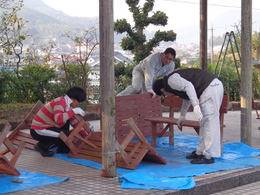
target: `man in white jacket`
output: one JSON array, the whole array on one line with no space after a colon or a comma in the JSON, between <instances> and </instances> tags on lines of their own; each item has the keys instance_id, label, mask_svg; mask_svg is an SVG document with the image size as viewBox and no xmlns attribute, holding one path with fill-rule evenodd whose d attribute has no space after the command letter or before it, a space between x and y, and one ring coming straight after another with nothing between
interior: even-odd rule
<instances>
[{"instance_id":1,"label":"man in white jacket","mask_svg":"<svg viewBox=\"0 0 260 195\"><path fill-rule=\"evenodd\" d=\"M190 154L185 157L188 159L194 159L190 161L193 164L205 164L214 163L214 157L219 157L221 154L220 131L219 114L219 110L222 102L223 96L223 85L221 81L214 75L206 71L199 69L188 68L175 71L168 76L163 79L158 80L154 82L153 88L156 94L159 95L165 94L168 92L180 97L184 99L181 111L180 116L177 123L180 130L182 129L182 125L185 119L186 114L191 103L192 104L194 113L196 117L200 122L200 142L196 150Z\"/></svg>"},{"instance_id":2,"label":"man in white jacket","mask_svg":"<svg viewBox=\"0 0 260 195\"><path fill-rule=\"evenodd\" d=\"M147 57L143 60L136 66L134 68L132 74L132 85L129 86L124 90L117 95L119 96L123 96L127 95L138 94L141 90L141 93L151 93L153 98L156 96L152 88L153 83L155 79L161 76L166 76L173 72L175 68L175 64L173 61L176 55L176 51L172 48L168 48L162 53L158 53L152 54Z\"/></svg>"}]
</instances>

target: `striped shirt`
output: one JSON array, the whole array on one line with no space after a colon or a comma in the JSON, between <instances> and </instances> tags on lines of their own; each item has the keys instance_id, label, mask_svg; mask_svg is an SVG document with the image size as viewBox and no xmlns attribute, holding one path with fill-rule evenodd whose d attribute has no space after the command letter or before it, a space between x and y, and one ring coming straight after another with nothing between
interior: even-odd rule
<instances>
[{"instance_id":1,"label":"striped shirt","mask_svg":"<svg viewBox=\"0 0 260 195\"><path fill-rule=\"evenodd\" d=\"M55 127L60 128L64 126L68 119L73 127L75 127L78 123L78 122L74 116L75 112L71 109L70 104L72 102L68 96L63 96L65 97L59 97L51 101L42 107L38 112L34 118L32 122L31 129L40 130L42 130L47 129L51 127ZM86 132L81 131L80 134L86 134Z\"/></svg>"}]
</instances>

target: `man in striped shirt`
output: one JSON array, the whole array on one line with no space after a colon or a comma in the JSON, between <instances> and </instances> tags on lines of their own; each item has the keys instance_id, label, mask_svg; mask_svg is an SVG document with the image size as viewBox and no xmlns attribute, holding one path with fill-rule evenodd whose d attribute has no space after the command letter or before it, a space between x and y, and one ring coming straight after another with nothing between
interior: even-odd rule
<instances>
[{"instance_id":1,"label":"man in striped shirt","mask_svg":"<svg viewBox=\"0 0 260 195\"><path fill-rule=\"evenodd\" d=\"M75 86L77 87L71 87L66 93L65 97L59 97L51 101L42 107L38 112L34 118L32 122L30 133L34 139L40 141L34 146L35 150L40 152L42 156L46 157L50 157L54 155L54 151L49 151L50 149L58 146L56 153L67 153L70 151L66 144L59 138L59 133L64 132L68 136L70 133L70 126L71 124L74 128L78 122L74 116L77 114L84 116L85 112L79 107L80 103L86 100L86 92L83 88ZM86 130L81 130L79 134L86 134Z\"/></svg>"}]
</instances>

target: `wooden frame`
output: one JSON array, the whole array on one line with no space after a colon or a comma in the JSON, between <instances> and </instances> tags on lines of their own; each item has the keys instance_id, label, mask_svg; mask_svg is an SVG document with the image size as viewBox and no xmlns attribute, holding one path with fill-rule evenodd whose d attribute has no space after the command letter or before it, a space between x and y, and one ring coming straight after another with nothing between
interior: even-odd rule
<instances>
[{"instance_id":1,"label":"wooden frame","mask_svg":"<svg viewBox=\"0 0 260 195\"><path fill-rule=\"evenodd\" d=\"M69 136L64 135L66 134L62 132L60 132L59 136L70 149L73 154L77 156L78 152L84 144L86 144L90 146L90 147L97 148L97 146L88 140L92 133L93 133L89 126L83 118L83 117L79 115L75 115L76 118L79 122L77 126L73 129L72 128L71 132ZM87 132L89 134L85 135L80 135L79 132L84 128Z\"/></svg>"},{"instance_id":2,"label":"wooden frame","mask_svg":"<svg viewBox=\"0 0 260 195\"><path fill-rule=\"evenodd\" d=\"M40 101L38 101L35 105L30 111L27 115L22 121L12 132L8 137L11 141L14 144L19 145L21 141L24 141L25 143L25 147L30 149L34 150L34 145L39 142L38 141L33 139L30 134L20 131L25 128L25 127L30 128L32 120L39 110L43 107L43 103Z\"/></svg>"},{"instance_id":3,"label":"wooden frame","mask_svg":"<svg viewBox=\"0 0 260 195\"><path fill-rule=\"evenodd\" d=\"M135 169L143 159L153 162L163 164L168 163L157 153L146 139L140 130L135 123L134 119L130 118L127 122L128 126L129 126L130 130L123 140L119 139L121 140L115 142L116 146L116 166L119 167L129 169ZM77 153L71 151L68 156L70 157L84 159L94 161L102 164L102 132L95 132L91 134L88 140L98 147L92 147L88 144L83 144L85 145L78 150L77 149ZM132 139L137 136L138 141L133 143Z\"/></svg>"},{"instance_id":4,"label":"wooden frame","mask_svg":"<svg viewBox=\"0 0 260 195\"><path fill-rule=\"evenodd\" d=\"M4 151L0 152L0 174L2 174L18 176L20 175L19 171L15 168L15 164L17 161L21 153L25 146L25 142L23 141L21 141L17 149L7 137L8 132L10 131L11 127L10 123L6 123L6 124L4 127L0 136L0 147L3 143L6 147L6 148ZM10 160L4 156L8 153L10 153L13 155Z\"/></svg>"}]
</instances>

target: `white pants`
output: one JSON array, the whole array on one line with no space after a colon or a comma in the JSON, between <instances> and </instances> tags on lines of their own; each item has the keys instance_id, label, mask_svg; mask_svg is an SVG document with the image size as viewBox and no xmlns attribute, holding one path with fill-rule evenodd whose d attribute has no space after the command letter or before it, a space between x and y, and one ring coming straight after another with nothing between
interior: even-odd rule
<instances>
[{"instance_id":1,"label":"white pants","mask_svg":"<svg viewBox=\"0 0 260 195\"><path fill-rule=\"evenodd\" d=\"M217 79L214 79L211 83L204 91L200 97L200 103L201 109L203 116L202 120L200 122L200 132L199 134L200 138L200 142L197 148L197 154L202 154L206 156L208 158L215 157L219 157L221 154L220 131L219 110L222 103L223 95L223 85L221 81Z\"/></svg>"}]
</instances>

